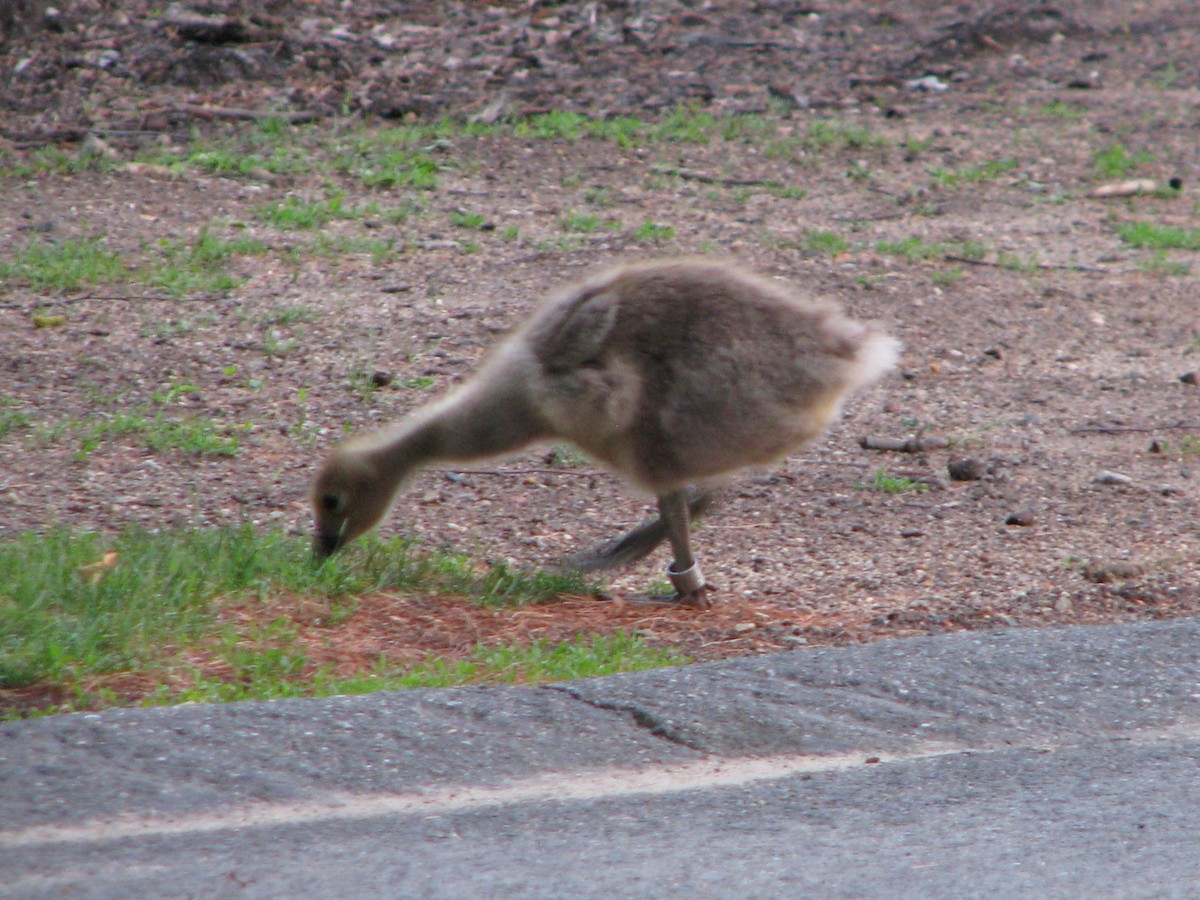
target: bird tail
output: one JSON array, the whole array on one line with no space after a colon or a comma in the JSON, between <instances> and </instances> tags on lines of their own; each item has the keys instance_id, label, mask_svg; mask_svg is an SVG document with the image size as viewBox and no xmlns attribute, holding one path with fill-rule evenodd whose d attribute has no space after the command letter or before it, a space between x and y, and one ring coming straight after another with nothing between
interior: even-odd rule
<instances>
[{"instance_id":1,"label":"bird tail","mask_svg":"<svg viewBox=\"0 0 1200 900\"><path fill-rule=\"evenodd\" d=\"M893 368L897 363L902 346L899 341L893 338L874 325L866 325L867 333L863 336L861 344L855 356L856 364L852 389L861 388L876 381Z\"/></svg>"}]
</instances>

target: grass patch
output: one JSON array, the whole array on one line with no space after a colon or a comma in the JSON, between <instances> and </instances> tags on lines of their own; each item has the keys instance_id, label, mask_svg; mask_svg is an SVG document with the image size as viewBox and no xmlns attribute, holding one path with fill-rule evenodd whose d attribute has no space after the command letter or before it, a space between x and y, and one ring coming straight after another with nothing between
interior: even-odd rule
<instances>
[{"instance_id":1,"label":"grass patch","mask_svg":"<svg viewBox=\"0 0 1200 900\"><path fill-rule=\"evenodd\" d=\"M336 164L338 170L355 178L368 187L386 189L406 187L430 191L437 189L439 173L449 166L440 162L427 152L407 147L396 149L386 149L386 144L397 139L393 132L385 132L371 139L360 141L349 150L343 152Z\"/></svg>"},{"instance_id":2,"label":"grass patch","mask_svg":"<svg viewBox=\"0 0 1200 900\"><path fill-rule=\"evenodd\" d=\"M574 211L570 211L560 220L563 231L588 234L601 230L614 231L620 229L620 223L614 220L602 218L594 214Z\"/></svg>"},{"instance_id":3,"label":"grass patch","mask_svg":"<svg viewBox=\"0 0 1200 900\"><path fill-rule=\"evenodd\" d=\"M1110 179L1122 178L1131 174L1143 164L1153 161L1154 155L1144 150L1134 153L1121 144L1112 144L1105 149L1096 151L1093 155L1093 161L1096 173L1103 178Z\"/></svg>"},{"instance_id":4,"label":"grass patch","mask_svg":"<svg viewBox=\"0 0 1200 900\"><path fill-rule=\"evenodd\" d=\"M936 242L928 242L918 237L912 237L894 241L881 241L876 244L876 248L879 252L903 257L910 263L938 260L950 256L976 260L983 259L987 253L987 246L980 242L955 240Z\"/></svg>"},{"instance_id":5,"label":"grass patch","mask_svg":"<svg viewBox=\"0 0 1200 900\"><path fill-rule=\"evenodd\" d=\"M13 432L28 428L33 418L27 413L17 408L21 404L17 400L10 398L0 398L0 440L3 440Z\"/></svg>"},{"instance_id":6,"label":"grass patch","mask_svg":"<svg viewBox=\"0 0 1200 900\"><path fill-rule=\"evenodd\" d=\"M237 256L266 254L268 248L262 241L251 238L223 239L216 236L204 226L192 243L162 239L156 245L161 258L144 273L150 283L176 296L224 292L236 288L241 281L227 272L228 263Z\"/></svg>"},{"instance_id":7,"label":"grass patch","mask_svg":"<svg viewBox=\"0 0 1200 900\"><path fill-rule=\"evenodd\" d=\"M211 417L191 416L181 419L168 418L159 412L153 416L139 410L57 422L39 430L39 440L51 443L71 437L78 441L75 460L83 460L105 443L134 435L139 444L157 452L176 450L191 454L214 456L235 456L239 451L240 445L237 432L245 427L222 422Z\"/></svg>"},{"instance_id":8,"label":"grass patch","mask_svg":"<svg viewBox=\"0 0 1200 900\"><path fill-rule=\"evenodd\" d=\"M467 659L452 663L433 659L399 677L399 687L442 687L482 683L534 683L592 677L682 664L690 661L687 657L666 650L649 648L641 637L618 632L610 636L578 636L572 641L555 644L539 641L528 647L504 646L477 646Z\"/></svg>"},{"instance_id":9,"label":"grass patch","mask_svg":"<svg viewBox=\"0 0 1200 900\"><path fill-rule=\"evenodd\" d=\"M74 290L84 285L128 280L127 267L119 255L106 249L100 237L76 241L52 242L40 240L33 241L12 260L7 262L0 261L0 282L20 282L38 290Z\"/></svg>"},{"instance_id":10,"label":"grass patch","mask_svg":"<svg viewBox=\"0 0 1200 900\"><path fill-rule=\"evenodd\" d=\"M275 148L265 155L257 153L247 153L233 147L209 147L197 146L183 161L183 165L223 177L253 178L267 175L303 173L313 169L314 163L297 144L289 142ZM173 167L179 165L179 159L152 157L149 161ZM277 139L283 135L275 135Z\"/></svg>"},{"instance_id":11,"label":"grass patch","mask_svg":"<svg viewBox=\"0 0 1200 900\"><path fill-rule=\"evenodd\" d=\"M1082 107L1059 100L1052 100L1038 109L1038 113L1043 116L1064 119L1070 121L1077 121L1082 118L1086 110Z\"/></svg>"},{"instance_id":12,"label":"grass patch","mask_svg":"<svg viewBox=\"0 0 1200 900\"><path fill-rule=\"evenodd\" d=\"M648 242L659 242L671 239L675 234L674 227L645 219L632 233L632 238L637 241Z\"/></svg>"},{"instance_id":13,"label":"grass patch","mask_svg":"<svg viewBox=\"0 0 1200 900\"><path fill-rule=\"evenodd\" d=\"M1200 228L1192 228L1164 225L1143 221L1118 223L1116 229L1120 239L1134 247L1161 250L1178 249L1189 250L1200 250Z\"/></svg>"},{"instance_id":14,"label":"grass patch","mask_svg":"<svg viewBox=\"0 0 1200 900\"><path fill-rule=\"evenodd\" d=\"M953 170L936 167L928 170L933 185L941 187L954 187L967 183L974 183L998 178L1005 173L1016 169L1019 164L1018 160L1010 157L993 160L989 160L979 165Z\"/></svg>"},{"instance_id":15,"label":"grass patch","mask_svg":"<svg viewBox=\"0 0 1200 900\"><path fill-rule=\"evenodd\" d=\"M902 476L891 476L887 474L885 469L881 467L874 474L871 480L867 482L860 481L857 485L860 489L868 489L884 493L895 494L922 492L928 490L928 485Z\"/></svg>"},{"instance_id":16,"label":"grass patch","mask_svg":"<svg viewBox=\"0 0 1200 900\"><path fill-rule=\"evenodd\" d=\"M482 605L517 605L540 602L563 593L585 593L591 589L578 575L518 571L502 566L481 567L466 558L424 550L407 541L371 538L320 564L313 562L307 539L240 526L216 529L174 530L154 533L132 528L110 537L61 529L45 534L28 533L0 544L0 690L50 684L63 688L67 708L86 708L113 700L86 687L104 675L130 673L159 685L149 702L309 695L360 689L489 681L536 681L642 668L683 660L645 647L637 637L579 638L566 644L478 648L459 664L431 659L402 671L381 660L374 669L343 680L312 669L297 638L297 624L286 615L269 614L275 600L298 596L317 603L319 624L334 626L353 611L356 595L385 589L463 595ZM220 679L194 669L199 657L220 660ZM221 619L221 610L248 605L265 615Z\"/></svg>"},{"instance_id":17,"label":"grass patch","mask_svg":"<svg viewBox=\"0 0 1200 900\"><path fill-rule=\"evenodd\" d=\"M1139 262L1139 268L1148 273L1168 277L1185 277L1191 273L1191 265L1169 259L1166 250L1158 250L1148 258Z\"/></svg>"},{"instance_id":18,"label":"grass patch","mask_svg":"<svg viewBox=\"0 0 1200 900\"><path fill-rule=\"evenodd\" d=\"M289 230L299 230L314 229L334 220L359 219L372 212L378 212L378 207L373 206L369 209L347 207L344 202L344 194L336 193L324 200L312 201L303 201L295 197L288 197L281 202L258 207L254 211L257 217L278 228Z\"/></svg>"},{"instance_id":19,"label":"grass patch","mask_svg":"<svg viewBox=\"0 0 1200 900\"><path fill-rule=\"evenodd\" d=\"M833 232L817 230L810 230L805 233L801 239L801 248L830 257L835 257L845 253L850 249L850 241L841 235Z\"/></svg>"}]
</instances>

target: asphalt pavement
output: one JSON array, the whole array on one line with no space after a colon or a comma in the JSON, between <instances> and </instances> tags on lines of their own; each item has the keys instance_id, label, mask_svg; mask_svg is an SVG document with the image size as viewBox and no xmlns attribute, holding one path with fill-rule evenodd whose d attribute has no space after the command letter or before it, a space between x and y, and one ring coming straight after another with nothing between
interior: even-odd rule
<instances>
[{"instance_id":1,"label":"asphalt pavement","mask_svg":"<svg viewBox=\"0 0 1200 900\"><path fill-rule=\"evenodd\" d=\"M0 897L1039 897L1200 897L1200 619L1146 624L967 633L819 649L538 687L488 687L74 714L0 724Z\"/></svg>"}]
</instances>

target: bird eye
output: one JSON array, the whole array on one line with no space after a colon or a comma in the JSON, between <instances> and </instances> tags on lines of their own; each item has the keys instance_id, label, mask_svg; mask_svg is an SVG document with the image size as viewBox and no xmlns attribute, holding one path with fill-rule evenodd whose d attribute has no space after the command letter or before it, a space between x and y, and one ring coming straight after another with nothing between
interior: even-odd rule
<instances>
[{"instance_id":1,"label":"bird eye","mask_svg":"<svg viewBox=\"0 0 1200 900\"><path fill-rule=\"evenodd\" d=\"M323 508L330 513L334 513L338 512L342 504L342 499L339 494L331 493L327 493L321 496L321 504Z\"/></svg>"}]
</instances>

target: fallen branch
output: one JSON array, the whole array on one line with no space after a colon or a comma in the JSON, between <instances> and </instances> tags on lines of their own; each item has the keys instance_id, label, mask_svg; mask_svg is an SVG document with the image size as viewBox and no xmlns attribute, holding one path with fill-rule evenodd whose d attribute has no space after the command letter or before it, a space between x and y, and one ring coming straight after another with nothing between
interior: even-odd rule
<instances>
[{"instance_id":1,"label":"fallen branch","mask_svg":"<svg viewBox=\"0 0 1200 900\"><path fill-rule=\"evenodd\" d=\"M880 451L900 452L913 454L925 452L932 449L941 449L949 446L949 439L944 437L923 437L919 435L915 435L906 439L898 439L868 436L863 436L859 441L861 448Z\"/></svg>"},{"instance_id":2,"label":"fallen branch","mask_svg":"<svg viewBox=\"0 0 1200 900\"><path fill-rule=\"evenodd\" d=\"M1109 272L1111 270L1101 267L1078 264L1052 264L1015 262L1015 263L989 261L950 254L944 254L943 259L947 261L956 262L984 267L1015 270L1030 268L1045 271Z\"/></svg>"},{"instance_id":3,"label":"fallen branch","mask_svg":"<svg viewBox=\"0 0 1200 900\"><path fill-rule=\"evenodd\" d=\"M1151 433L1164 430L1200 430L1200 423L1187 423L1182 421L1177 423L1148 426L1088 426L1070 429L1068 433L1077 434L1087 433L1104 434L1137 433Z\"/></svg>"},{"instance_id":4,"label":"fallen branch","mask_svg":"<svg viewBox=\"0 0 1200 900\"><path fill-rule=\"evenodd\" d=\"M667 166L654 166L651 170L657 174L672 175L687 180L692 180L708 184L719 184L729 186L765 186L772 183L761 179L716 176L690 169Z\"/></svg>"},{"instance_id":5,"label":"fallen branch","mask_svg":"<svg viewBox=\"0 0 1200 900\"><path fill-rule=\"evenodd\" d=\"M290 124L301 124L317 120L320 116L319 112L311 110L289 112L273 111L260 111L241 108L184 104L172 108L176 112L194 116L199 118L256 121L280 119Z\"/></svg>"}]
</instances>

